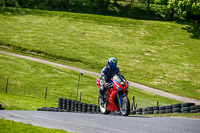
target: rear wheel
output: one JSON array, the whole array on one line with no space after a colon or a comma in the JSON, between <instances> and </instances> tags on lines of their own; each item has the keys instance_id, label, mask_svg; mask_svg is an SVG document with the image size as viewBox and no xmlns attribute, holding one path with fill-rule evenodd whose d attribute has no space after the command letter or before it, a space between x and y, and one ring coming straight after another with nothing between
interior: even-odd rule
<instances>
[{"instance_id":1,"label":"rear wheel","mask_svg":"<svg viewBox=\"0 0 200 133\"><path fill-rule=\"evenodd\" d=\"M123 104L119 105L120 111L123 116L128 116L130 112L130 103L128 97L125 96L121 98L122 102L122 103Z\"/></svg>"},{"instance_id":2,"label":"rear wheel","mask_svg":"<svg viewBox=\"0 0 200 133\"><path fill-rule=\"evenodd\" d=\"M103 103L102 99L99 95L99 102L100 112L103 114L109 114L111 112L107 110L106 109L107 105L106 102Z\"/></svg>"}]
</instances>

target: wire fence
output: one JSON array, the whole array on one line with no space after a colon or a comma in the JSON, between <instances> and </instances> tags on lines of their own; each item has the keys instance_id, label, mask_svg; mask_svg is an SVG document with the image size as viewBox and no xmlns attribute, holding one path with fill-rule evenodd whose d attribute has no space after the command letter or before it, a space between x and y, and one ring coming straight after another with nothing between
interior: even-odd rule
<instances>
[{"instance_id":1,"label":"wire fence","mask_svg":"<svg viewBox=\"0 0 200 133\"><path fill-rule=\"evenodd\" d=\"M47 85L43 85L35 83L31 81L26 81L25 84L18 81L15 81L8 77L5 78L5 77L0 76L0 93L5 93L14 95L19 96L24 96L28 97L44 99L57 102L60 97L76 100L87 103L92 104L97 104L98 102L98 97L96 96L91 96L90 92L86 93L87 92L78 92L78 96L77 94L77 91L63 90L58 89L56 88L48 87L48 83Z\"/></svg>"}]
</instances>

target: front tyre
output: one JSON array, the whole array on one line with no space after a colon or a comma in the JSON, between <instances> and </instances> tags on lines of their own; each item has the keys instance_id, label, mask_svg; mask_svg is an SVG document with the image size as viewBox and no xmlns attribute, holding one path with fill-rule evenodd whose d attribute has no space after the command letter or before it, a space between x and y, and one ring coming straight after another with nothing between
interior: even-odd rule
<instances>
[{"instance_id":1,"label":"front tyre","mask_svg":"<svg viewBox=\"0 0 200 133\"><path fill-rule=\"evenodd\" d=\"M109 114L110 111L106 110L107 105L105 101L104 104L102 104L103 102L101 97L99 95L99 99L98 102L99 100L100 112L103 114Z\"/></svg>"},{"instance_id":2,"label":"front tyre","mask_svg":"<svg viewBox=\"0 0 200 133\"><path fill-rule=\"evenodd\" d=\"M119 107L120 111L123 116L128 116L130 112L130 104L129 100L127 96L125 96L121 98L122 102L121 106L120 104Z\"/></svg>"}]
</instances>

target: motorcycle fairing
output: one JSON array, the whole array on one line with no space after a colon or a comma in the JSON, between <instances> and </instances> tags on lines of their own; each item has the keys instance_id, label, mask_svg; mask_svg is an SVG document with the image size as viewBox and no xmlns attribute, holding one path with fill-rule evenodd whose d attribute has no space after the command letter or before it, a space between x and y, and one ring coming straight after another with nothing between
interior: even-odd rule
<instances>
[{"instance_id":1,"label":"motorcycle fairing","mask_svg":"<svg viewBox=\"0 0 200 133\"><path fill-rule=\"evenodd\" d=\"M96 83L99 88L100 88L100 78L98 78L97 80L96 78Z\"/></svg>"},{"instance_id":2,"label":"motorcycle fairing","mask_svg":"<svg viewBox=\"0 0 200 133\"><path fill-rule=\"evenodd\" d=\"M109 103L106 108L107 110L112 111L120 111L118 107L116 106L115 102L115 98L117 95L118 91L114 90L115 89L110 89L110 90L107 95L108 97Z\"/></svg>"}]
</instances>

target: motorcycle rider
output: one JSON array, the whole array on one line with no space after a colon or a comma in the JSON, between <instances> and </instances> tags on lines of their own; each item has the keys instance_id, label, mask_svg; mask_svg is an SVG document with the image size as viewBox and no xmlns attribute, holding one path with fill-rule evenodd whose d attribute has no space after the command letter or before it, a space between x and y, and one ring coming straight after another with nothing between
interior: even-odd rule
<instances>
[{"instance_id":1,"label":"motorcycle rider","mask_svg":"<svg viewBox=\"0 0 200 133\"><path fill-rule=\"evenodd\" d=\"M99 91L101 99L104 101L104 94L106 89L112 87L113 84L112 83L111 79L115 74L122 75L120 72L119 68L117 66L117 62L116 58L112 57L108 59L107 63L104 68L103 68L101 72L100 83L100 87Z\"/></svg>"}]
</instances>

